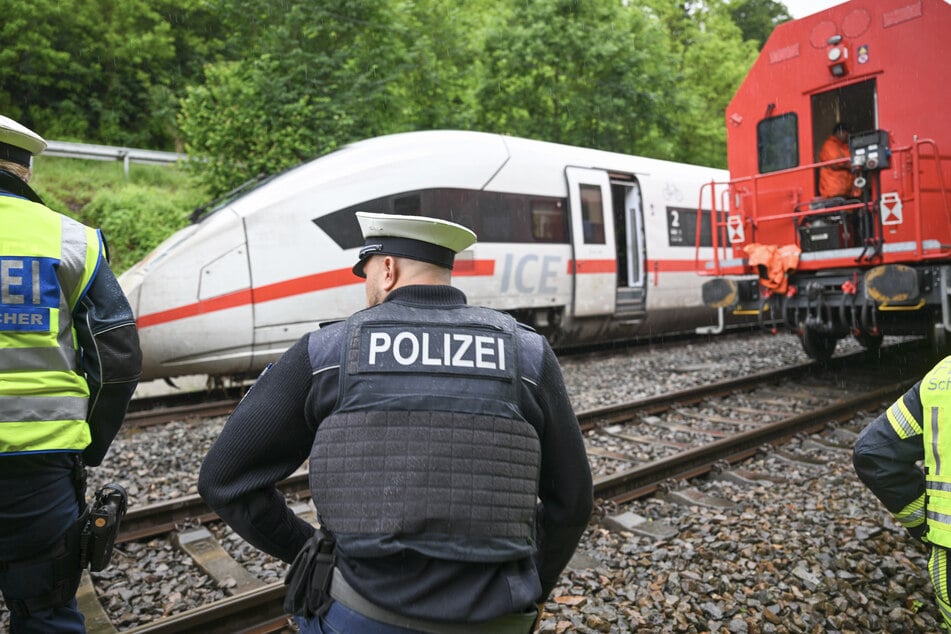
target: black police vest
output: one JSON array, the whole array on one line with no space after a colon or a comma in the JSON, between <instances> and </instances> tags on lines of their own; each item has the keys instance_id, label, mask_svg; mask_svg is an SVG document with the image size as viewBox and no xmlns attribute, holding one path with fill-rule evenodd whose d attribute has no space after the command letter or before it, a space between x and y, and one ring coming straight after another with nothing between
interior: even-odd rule
<instances>
[{"instance_id":1,"label":"black police vest","mask_svg":"<svg viewBox=\"0 0 951 634\"><path fill-rule=\"evenodd\" d=\"M511 561L532 555L535 545L535 512L540 463L540 443L534 427L523 418L518 402L519 378L516 324L512 317L487 309L463 305L447 308L421 307L390 301L356 314L347 321L340 368L340 391L335 411L318 426L309 465L312 496L322 524L334 533L339 550L353 557L379 557L411 550L427 556L456 561L489 562Z\"/></svg>"}]
</instances>

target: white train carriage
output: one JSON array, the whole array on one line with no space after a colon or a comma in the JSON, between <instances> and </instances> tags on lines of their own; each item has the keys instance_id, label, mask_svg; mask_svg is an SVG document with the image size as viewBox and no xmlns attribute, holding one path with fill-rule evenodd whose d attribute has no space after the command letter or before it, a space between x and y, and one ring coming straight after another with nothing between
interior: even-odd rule
<instances>
[{"instance_id":1,"label":"white train carriage","mask_svg":"<svg viewBox=\"0 0 951 634\"><path fill-rule=\"evenodd\" d=\"M361 141L283 173L223 201L189 226L173 235L119 279L137 316L144 358L144 379L188 374L243 375L257 372L318 323L343 318L366 304L362 281L350 272L362 240L354 215L357 210L438 216L472 227L480 241L457 256L453 282L467 294L470 302L505 310L546 334L556 346L684 332L716 321L716 311L701 305L700 278L694 271L699 192L704 185L727 178L722 170L478 132L428 131L393 135Z\"/></svg>"}]
</instances>

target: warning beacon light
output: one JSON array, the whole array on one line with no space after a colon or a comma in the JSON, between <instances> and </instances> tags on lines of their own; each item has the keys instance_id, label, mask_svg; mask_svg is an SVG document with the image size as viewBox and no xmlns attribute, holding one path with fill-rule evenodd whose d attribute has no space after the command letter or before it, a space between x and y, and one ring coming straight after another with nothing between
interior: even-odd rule
<instances>
[{"instance_id":1,"label":"warning beacon light","mask_svg":"<svg viewBox=\"0 0 951 634\"><path fill-rule=\"evenodd\" d=\"M834 35L827 40L828 49L827 54L828 67L832 75L837 78L845 76L848 71L847 63L848 57L848 48L842 41L842 35Z\"/></svg>"}]
</instances>

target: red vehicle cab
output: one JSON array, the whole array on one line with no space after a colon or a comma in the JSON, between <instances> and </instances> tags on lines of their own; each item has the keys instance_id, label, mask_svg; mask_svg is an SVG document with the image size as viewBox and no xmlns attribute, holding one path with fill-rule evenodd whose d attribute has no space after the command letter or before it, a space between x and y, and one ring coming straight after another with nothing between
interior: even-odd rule
<instances>
[{"instance_id":1,"label":"red vehicle cab","mask_svg":"<svg viewBox=\"0 0 951 634\"><path fill-rule=\"evenodd\" d=\"M868 348L878 347L884 335L930 335L941 348L951 327L951 88L951 5L943 0L855 0L776 27L726 111L730 183L712 183L702 194L704 209L713 204L713 228L697 226L697 235L711 241L698 246L697 269L701 275L716 276L703 285L703 302L722 311L757 315L767 329L786 325L798 334L808 355L818 360L828 359L840 339L852 335ZM838 153L821 150L839 123L846 125ZM846 185L838 192L820 191L820 171ZM700 259L700 246L713 246L713 259Z\"/></svg>"}]
</instances>

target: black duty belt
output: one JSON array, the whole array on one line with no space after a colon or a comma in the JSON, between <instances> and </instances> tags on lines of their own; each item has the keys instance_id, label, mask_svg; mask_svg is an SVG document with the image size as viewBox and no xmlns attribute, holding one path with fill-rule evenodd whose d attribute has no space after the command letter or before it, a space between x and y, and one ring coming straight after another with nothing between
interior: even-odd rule
<instances>
[{"instance_id":1,"label":"black duty belt","mask_svg":"<svg viewBox=\"0 0 951 634\"><path fill-rule=\"evenodd\" d=\"M482 634L489 631L495 634L529 634L536 619L537 611L533 608L523 613L506 615L487 622L475 624L464 624L442 623L404 616L385 609L367 600L350 586L338 569L334 568L330 594L332 598L351 610L371 619L394 626L417 630L429 634Z\"/></svg>"}]
</instances>

